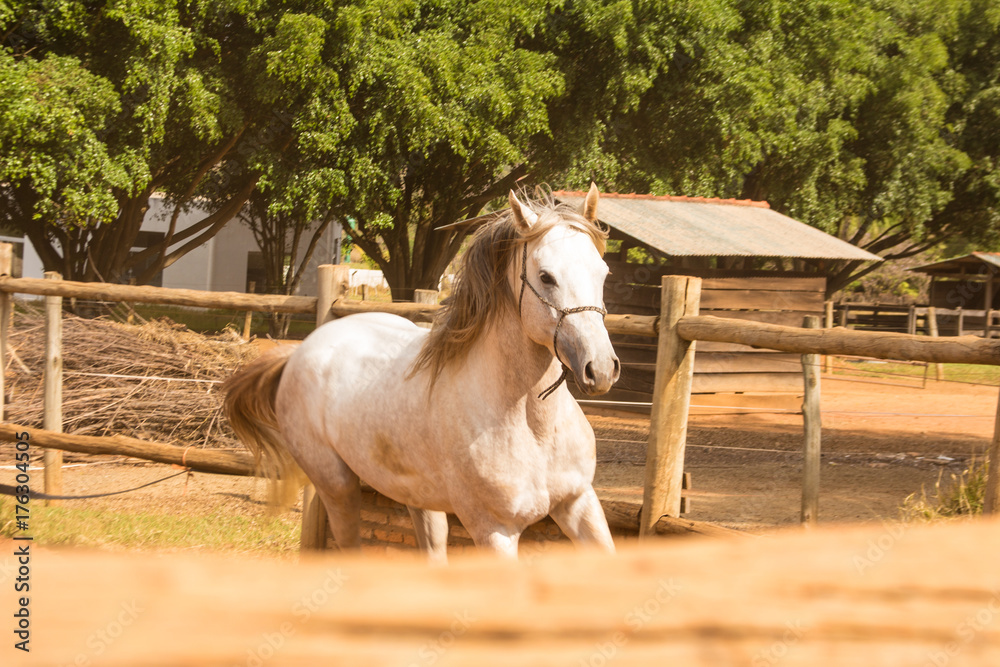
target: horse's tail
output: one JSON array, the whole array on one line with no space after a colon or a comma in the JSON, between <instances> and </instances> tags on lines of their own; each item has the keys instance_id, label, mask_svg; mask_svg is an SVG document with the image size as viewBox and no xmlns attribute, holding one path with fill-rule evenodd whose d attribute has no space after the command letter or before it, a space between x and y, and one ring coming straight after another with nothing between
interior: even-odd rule
<instances>
[{"instance_id":1,"label":"horse's tail","mask_svg":"<svg viewBox=\"0 0 1000 667\"><path fill-rule=\"evenodd\" d=\"M289 495L304 481L304 475L283 444L283 439L279 433L275 409L275 398L281 377L288 360L295 348L290 345L280 345L266 352L229 378L222 387L225 394L223 410L236 435L252 453L258 470L273 482L281 480L280 486L272 484L270 492L272 502L282 505L286 504Z\"/></svg>"}]
</instances>

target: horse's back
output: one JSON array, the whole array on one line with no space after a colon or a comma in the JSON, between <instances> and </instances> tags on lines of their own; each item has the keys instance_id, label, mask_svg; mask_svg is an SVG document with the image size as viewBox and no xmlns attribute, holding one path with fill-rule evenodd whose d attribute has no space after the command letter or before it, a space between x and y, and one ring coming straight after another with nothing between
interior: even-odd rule
<instances>
[{"instance_id":1,"label":"horse's back","mask_svg":"<svg viewBox=\"0 0 1000 667\"><path fill-rule=\"evenodd\" d=\"M290 357L285 367L275 398L275 406L283 429L308 430L310 437L329 437L333 423L350 423L352 418L361 418L376 405L389 398L385 395L406 382L409 369L426 338L427 331L400 317L384 313L363 313L339 319L323 325L310 334Z\"/></svg>"},{"instance_id":2,"label":"horse's back","mask_svg":"<svg viewBox=\"0 0 1000 667\"><path fill-rule=\"evenodd\" d=\"M309 335L290 358L286 372L295 375L301 373L309 375L318 373L331 380L331 375L358 374L371 377L404 366L408 366L419 351L427 332L406 319L386 313L363 313L339 319L323 325Z\"/></svg>"},{"instance_id":3,"label":"horse's back","mask_svg":"<svg viewBox=\"0 0 1000 667\"><path fill-rule=\"evenodd\" d=\"M427 331L402 318L382 313L367 313L352 316L326 324L309 336L290 358L284 370L275 400L276 415L286 446L305 471L332 470L343 461L355 474L385 494L403 502L412 496L411 486L418 486L426 477L429 465L434 465L422 447L435 441L420 435L420 415L426 408L427 385L424 376L410 377L411 366L427 337ZM382 470L386 465L391 469L388 475Z\"/></svg>"}]
</instances>

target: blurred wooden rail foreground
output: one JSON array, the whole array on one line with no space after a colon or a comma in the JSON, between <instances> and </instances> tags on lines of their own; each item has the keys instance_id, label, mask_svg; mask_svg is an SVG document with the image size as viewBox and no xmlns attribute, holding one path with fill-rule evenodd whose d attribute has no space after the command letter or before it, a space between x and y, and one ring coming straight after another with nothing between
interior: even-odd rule
<instances>
[{"instance_id":1,"label":"blurred wooden rail foreground","mask_svg":"<svg viewBox=\"0 0 1000 667\"><path fill-rule=\"evenodd\" d=\"M96 634L122 619L99 661L105 666L174 665L425 665L496 665L745 666L838 667L954 664L993 667L1000 664L1000 575L995 564L1000 548L1000 523L983 521L926 525L901 524L786 532L754 540L685 540L626 545L615 556L555 547L515 564L479 555L455 556L447 568L429 568L422 559L331 556L303 557L298 563L206 554L173 553L168 556L32 549L32 562L45 579L45 589L32 597L32 652L16 659L15 665L70 665L79 654L89 655Z\"/></svg>"}]
</instances>

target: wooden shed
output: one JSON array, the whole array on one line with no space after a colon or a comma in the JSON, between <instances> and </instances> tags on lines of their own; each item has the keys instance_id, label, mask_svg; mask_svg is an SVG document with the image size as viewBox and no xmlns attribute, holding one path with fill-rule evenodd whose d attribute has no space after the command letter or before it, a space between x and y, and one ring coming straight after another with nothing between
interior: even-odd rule
<instances>
[{"instance_id":1,"label":"wooden shed","mask_svg":"<svg viewBox=\"0 0 1000 667\"><path fill-rule=\"evenodd\" d=\"M606 307L612 313L658 314L661 276L673 274L700 276L704 279L700 313L801 327L805 315L823 315L828 267L838 260L882 261L879 257L770 209L768 202L606 193L602 194L598 212L600 220L611 230L606 258L611 271L605 287ZM697 347L693 393L753 392L800 392L802 387L800 355L753 349L742 345L701 342ZM645 403L651 401L655 372L656 341L619 335L613 341L623 364L622 378L605 400ZM557 201L581 206L586 193L559 191L552 193Z\"/></svg>"},{"instance_id":2,"label":"wooden shed","mask_svg":"<svg viewBox=\"0 0 1000 667\"><path fill-rule=\"evenodd\" d=\"M966 255L915 267L911 271L928 275L930 279L928 305L937 308L938 324L941 335L961 335L969 333L980 333L988 337L995 335L997 328L997 316L1000 312L1000 253L988 252L973 252Z\"/></svg>"},{"instance_id":3,"label":"wooden shed","mask_svg":"<svg viewBox=\"0 0 1000 667\"><path fill-rule=\"evenodd\" d=\"M975 252L965 255L916 267L910 270L928 275L931 280L929 291L929 305L938 308L976 310L1000 309L1000 253L988 252Z\"/></svg>"}]
</instances>

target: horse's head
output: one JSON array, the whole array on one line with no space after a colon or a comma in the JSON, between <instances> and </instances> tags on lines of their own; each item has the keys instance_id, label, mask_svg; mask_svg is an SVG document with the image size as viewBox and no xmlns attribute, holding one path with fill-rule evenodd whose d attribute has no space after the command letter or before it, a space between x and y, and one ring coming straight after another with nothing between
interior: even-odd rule
<instances>
[{"instance_id":1,"label":"horse's head","mask_svg":"<svg viewBox=\"0 0 1000 667\"><path fill-rule=\"evenodd\" d=\"M608 268L585 225L596 227L599 192L593 184L576 221L567 219L564 224L544 225L549 228L540 235L533 234L539 224L539 215L517 198L513 191L508 196L514 220L521 234L528 239L517 261L519 274L513 277L521 320L527 335L535 342L546 347L573 372L578 386L591 396L606 393L620 376L620 365L604 325L603 288ZM546 214L559 214L557 209Z\"/></svg>"}]
</instances>

